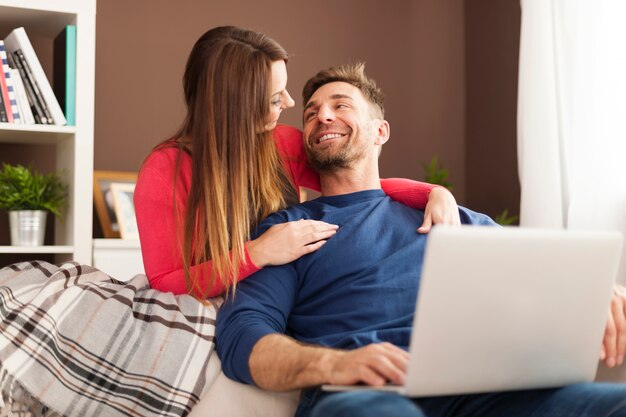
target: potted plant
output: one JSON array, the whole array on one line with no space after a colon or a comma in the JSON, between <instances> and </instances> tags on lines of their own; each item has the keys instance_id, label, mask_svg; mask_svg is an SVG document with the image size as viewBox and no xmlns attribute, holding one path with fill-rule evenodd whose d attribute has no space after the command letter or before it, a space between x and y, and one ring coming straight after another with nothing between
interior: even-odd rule
<instances>
[{"instance_id":1,"label":"potted plant","mask_svg":"<svg viewBox=\"0 0 626 417\"><path fill-rule=\"evenodd\" d=\"M51 211L53 215L61 217L67 201L67 187L61 180L57 173L52 173L44 175L31 168L20 165L12 165L3 163L0 172L0 208L9 211L11 235L11 244L21 246L37 246L43 244L47 213Z\"/></svg>"},{"instance_id":2,"label":"potted plant","mask_svg":"<svg viewBox=\"0 0 626 417\"><path fill-rule=\"evenodd\" d=\"M439 164L438 156L434 155L428 164L422 163L422 166L424 170L424 181L433 184L441 185L447 188L451 191L453 190L453 185L448 180L448 170ZM495 222L503 226L510 225L514 225L519 223L519 216L515 215L509 215L508 208L503 211L494 218Z\"/></svg>"},{"instance_id":3,"label":"potted plant","mask_svg":"<svg viewBox=\"0 0 626 417\"><path fill-rule=\"evenodd\" d=\"M437 155L434 155L431 160L428 164L422 163L425 174L424 180L431 184L435 184L440 185L445 187L451 191L453 190L453 186L448 180L448 170L444 168L440 164Z\"/></svg>"}]
</instances>

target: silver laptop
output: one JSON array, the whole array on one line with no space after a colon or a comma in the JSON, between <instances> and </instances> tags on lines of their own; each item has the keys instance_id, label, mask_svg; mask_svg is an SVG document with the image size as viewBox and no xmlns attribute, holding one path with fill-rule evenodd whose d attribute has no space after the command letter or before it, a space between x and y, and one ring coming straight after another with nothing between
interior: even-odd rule
<instances>
[{"instance_id":1,"label":"silver laptop","mask_svg":"<svg viewBox=\"0 0 626 417\"><path fill-rule=\"evenodd\" d=\"M623 237L619 232L591 232L466 226L455 228L437 226L432 230L428 239L410 347L410 358L405 386L387 386L382 388L413 397L459 394L552 387L594 380L613 287L618 269ZM325 385L323 389L340 391L373 388L365 386L341 386Z\"/></svg>"}]
</instances>

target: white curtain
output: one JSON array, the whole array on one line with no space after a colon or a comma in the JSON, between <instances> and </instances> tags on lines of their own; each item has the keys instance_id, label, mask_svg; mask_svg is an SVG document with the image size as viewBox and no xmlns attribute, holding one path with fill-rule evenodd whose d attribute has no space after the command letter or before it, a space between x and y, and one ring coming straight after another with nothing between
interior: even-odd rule
<instances>
[{"instance_id":1,"label":"white curtain","mask_svg":"<svg viewBox=\"0 0 626 417\"><path fill-rule=\"evenodd\" d=\"M521 0L522 12L518 100L518 157L521 188L521 226L579 229L616 230L626 233L626 0ZM626 251L625 247L618 279L622 284L626 283Z\"/></svg>"}]
</instances>

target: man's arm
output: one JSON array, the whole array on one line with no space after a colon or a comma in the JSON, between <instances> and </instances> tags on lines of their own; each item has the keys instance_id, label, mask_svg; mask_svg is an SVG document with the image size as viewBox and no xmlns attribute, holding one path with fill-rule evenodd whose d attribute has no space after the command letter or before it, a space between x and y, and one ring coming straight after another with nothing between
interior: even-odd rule
<instances>
[{"instance_id":1,"label":"man's arm","mask_svg":"<svg viewBox=\"0 0 626 417\"><path fill-rule=\"evenodd\" d=\"M217 316L216 331L216 350L222 362L223 371L228 377L237 381L250 384L254 383L248 365L251 352L256 343L263 337L269 334L284 333L297 291L297 275L292 263L280 266L264 268L244 281L240 282L232 295L227 297Z\"/></svg>"},{"instance_id":2,"label":"man's arm","mask_svg":"<svg viewBox=\"0 0 626 417\"><path fill-rule=\"evenodd\" d=\"M408 352L388 343L372 344L359 349L346 351L302 344L284 335L270 334L263 337L255 344L250 356L249 363L250 373L256 385L262 388L277 391L283 391L325 384L342 385L352 385L360 382L374 386L381 386L388 382L403 384L408 364Z\"/></svg>"},{"instance_id":3,"label":"man's arm","mask_svg":"<svg viewBox=\"0 0 626 417\"><path fill-rule=\"evenodd\" d=\"M408 353L397 347L387 343L375 344L351 351L338 350L302 344L284 335L291 310L296 298L298 284L297 275L292 263L277 267L267 267L238 285L234 299L229 298L220 310L217 320L217 351L221 359L224 372L227 376L238 381L257 385L263 388L280 391L317 385L325 383L347 385L362 382L372 385L381 385L388 381L402 384L408 363Z\"/></svg>"}]
</instances>

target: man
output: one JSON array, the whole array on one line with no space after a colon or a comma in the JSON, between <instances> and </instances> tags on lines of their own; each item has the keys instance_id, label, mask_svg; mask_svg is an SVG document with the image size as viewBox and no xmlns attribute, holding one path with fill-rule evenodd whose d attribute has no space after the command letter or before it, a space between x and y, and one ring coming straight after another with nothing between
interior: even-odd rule
<instances>
[{"instance_id":1,"label":"man","mask_svg":"<svg viewBox=\"0 0 626 417\"><path fill-rule=\"evenodd\" d=\"M323 220L340 226L339 231L316 252L283 266L266 268L239 284L233 299L228 300L218 315L217 346L226 376L273 391L314 387L324 384L365 384L379 386L389 382L402 384L409 360L407 353L426 237L414 234L414 225L421 222L424 213L391 201L380 189L377 161L381 146L389 139L389 125L384 119L381 91L363 74L363 65L328 69L317 74L304 88L304 142L310 162L320 173L322 198L273 214L260 225L258 235L274 224L305 218ZM382 392L352 392L330 394L314 388L304 391L296 416L435 416L558 415L597 416L606 414L626 416L626 386L584 384L561 389L492 394L410 399ZM482 225L494 224L488 217L460 208L461 222Z\"/></svg>"}]
</instances>

